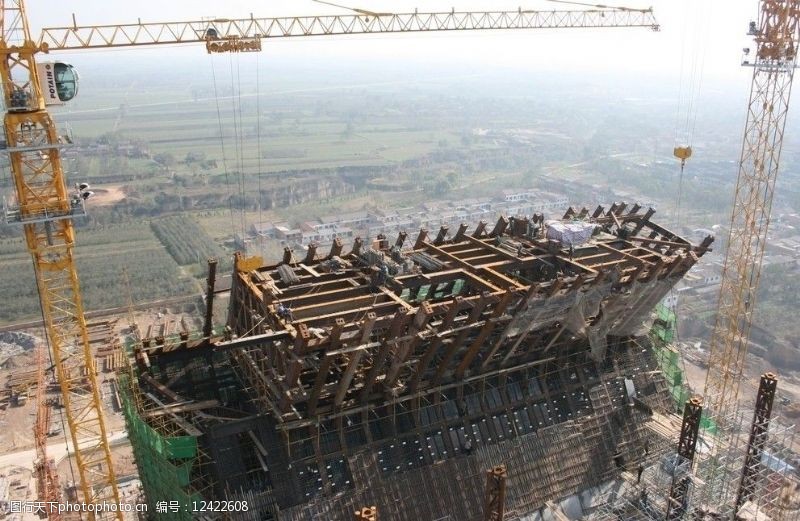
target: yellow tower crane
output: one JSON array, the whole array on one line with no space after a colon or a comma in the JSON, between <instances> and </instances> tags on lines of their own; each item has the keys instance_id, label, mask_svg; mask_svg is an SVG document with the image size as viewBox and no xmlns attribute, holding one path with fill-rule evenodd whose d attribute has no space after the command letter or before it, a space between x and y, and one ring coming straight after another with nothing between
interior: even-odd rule
<instances>
[{"instance_id":1,"label":"yellow tower crane","mask_svg":"<svg viewBox=\"0 0 800 521\"><path fill-rule=\"evenodd\" d=\"M800 0L761 0L759 21L750 23L749 33L754 39L757 47L752 57L746 48L743 64L754 68L737 179L718 304L718 312L710 343L710 358L704 393L710 416L720 422L737 402L746 354L767 236L789 102L800 37Z\"/></svg>"},{"instance_id":2,"label":"yellow tower crane","mask_svg":"<svg viewBox=\"0 0 800 521\"><path fill-rule=\"evenodd\" d=\"M33 260L46 329L60 387L80 479L81 501L87 503L120 502L98 390L95 362L89 344L73 254L75 237L72 220L85 214L84 201L91 194L86 183L70 187L65 180L59 152L70 141L61 138L46 107L65 103L77 94L77 75L71 66L61 63L37 63L37 56L50 51L186 43L205 43L208 52L259 52L264 38L473 30L640 27L659 30L651 9L597 6L585 10L515 11L471 11L384 13L352 9L357 14L266 18L223 19L191 21L78 26L74 16L72 26L43 29L38 42L32 39L23 0L0 0L0 44L2 85L6 109L5 126L7 147L17 202L5 208L6 221L22 225ZM121 513L88 514L93 518L121 518Z\"/></svg>"},{"instance_id":3,"label":"yellow tower crane","mask_svg":"<svg viewBox=\"0 0 800 521\"><path fill-rule=\"evenodd\" d=\"M754 55L746 48L743 65L753 67L752 82L728 236L727 249L721 280L717 317L710 341L709 365L704 390L710 425L716 425L712 455L719 451L731 427L727 424L728 415L736 411L761 272L761 265L766 243L792 84L800 38L800 0L761 0L759 20L750 23L748 34L755 38L756 48ZM710 505L724 502L725 486L714 485L708 493ZM711 458L710 476L705 476L709 483L716 483L719 465L715 458Z\"/></svg>"},{"instance_id":4,"label":"yellow tower crane","mask_svg":"<svg viewBox=\"0 0 800 521\"><path fill-rule=\"evenodd\" d=\"M18 204L6 208L6 221L22 225L28 248L32 256L48 341L52 352L76 462L80 473L81 501L88 503L118 503L119 499L106 429L104 424L94 359L90 348L73 253L75 235L72 223L73 218L84 213L83 199L89 192L80 188L71 189L66 183L61 160L61 149L66 143L58 134L56 126L47 109L47 103L63 103L75 95L77 79L72 68L64 64L38 64L35 57L43 48L32 39L23 0L0 2L1 29L0 40L0 75L6 112L4 121L6 146Z\"/></svg>"}]
</instances>

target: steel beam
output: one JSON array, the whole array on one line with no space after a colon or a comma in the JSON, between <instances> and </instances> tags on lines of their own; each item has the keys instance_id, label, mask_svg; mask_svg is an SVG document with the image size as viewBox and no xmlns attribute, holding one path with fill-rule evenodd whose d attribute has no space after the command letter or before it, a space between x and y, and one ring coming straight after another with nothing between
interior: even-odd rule
<instances>
[{"instance_id":1,"label":"steel beam","mask_svg":"<svg viewBox=\"0 0 800 521\"><path fill-rule=\"evenodd\" d=\"M686 511L688 503L688 492L691 481L690 474L695 453L702 414L702 400L698 397L694 397L686 401L684 409L683 418L677 450L678 459L674 463L673 477L667 503L666 521L676 521L682 518Z\"/></svg>"},{"instance_id":2,"label":"steel beam","mask_svg":"<svg viewBox=\"0 0 800 521\"><path fill-rule=\"evenodd\" d=\"M777 376L772 373L765 373L761 378L756 400L754 415L747 447L747 451L737 494L734 513L738 513L740 508L747 502L753 500L757 490L759 473L763 464L762 459L768 436L768 431L774 399L777 387Z\"/></svg>"},{"instance_id":3,"label":"steel beam","mask_svg":"<svg viewBox=\"0 0 800 521\"><path fill-rule=\"evenodd\" d=\"M503 521L505 513L505 507L506 485L507 473L505 465L501 464L487 471L487 482L485 496L484 521Z\"/></svg>"}]
</instances>

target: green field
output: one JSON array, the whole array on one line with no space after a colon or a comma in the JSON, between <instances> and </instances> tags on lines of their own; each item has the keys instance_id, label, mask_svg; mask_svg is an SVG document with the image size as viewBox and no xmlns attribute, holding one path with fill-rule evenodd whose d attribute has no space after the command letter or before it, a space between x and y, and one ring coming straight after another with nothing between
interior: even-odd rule
<instances>
[{"instance_id":1,"label":"green field","mask_svg":"<svg viewBox=\"0 0 800 521\"><path fill-rule=\"evenodd\" d=\"M77 234L76 259L85 307L88 311L128 305L128 289L123 272L123 268L127 271L131 297L134 303L148 302L162 298L197 293L199 289L194 280L184 274L155 236L146 222L79 229ZM0 241L0 292L8 305L0 306L0 324L39 318L40 314L32 263L21 239L8 239Z\"/></svg>"},{"instance_id":2,"label":"green field","mask_svg":"<svg viewBox=\"0 0 800 521\"><path fill-rule=\"evenodd\" d=\"M441 142L458 142L459 134L451 129L440 129L426 125L417 127L419 123L405 125L375 117L362 119L349 125L338 117L317 115L301 111L288 118L275 119L277 114L262 114L259 135L257 114L252 110L234 114L230 107L218 115L214 104L207 102L185 104L131 107L121 116L119 110L87 113L76 112L64 114L61 119L70 123L75 135L89 140L111 132L145 141L152 154L170 153L179 163L190 153L202 150L206 158L218 161L216 171L228 170L249 173L328 167L387 164L421 156L435 150ZM177 171L192 171L189 165L177 165ZM223 130L220 140L220 123Z\"/></svg>"}]
</instances>

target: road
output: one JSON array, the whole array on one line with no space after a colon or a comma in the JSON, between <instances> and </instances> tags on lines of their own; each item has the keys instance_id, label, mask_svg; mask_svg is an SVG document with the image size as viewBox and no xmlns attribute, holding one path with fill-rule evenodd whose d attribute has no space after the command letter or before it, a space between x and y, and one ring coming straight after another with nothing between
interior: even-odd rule
<instances>
[{"instance_id":1,"label":"road","mask_svg":"<svg viewBox=\"0 0 800 521\"><path fill-rule=\"evenodd\" d=\"M35 449L29 449L8 454L0 455L0 470L10 467L22 467L32 472L36 453ZM47 452L48 456L54 459L57 465L63 460L72 449L71 444L67 443L54 443L47 445ZM127 432L121 431L119 432L111 432L109 436L109 442L112 447L127 443ZM36 500L36 479L35 474L31 473L25 498L26 501L32 501ZM12 520L17 519L21 521L38 521L40 517L30 512L25 512L11 518ZM80 447L90 443L92 440L88 440L80 442Z\"/></svg>"},{"instance_id":2,"label":"road","mask_svg":"<svg viewBox=\"0 0 800 521\"><path fill-rule=\"evenodd\" d=\"M0 469L11 466L21 467L32 471L36 453L35 449L31 449L0 455ZM72 452L71 443L53 443L48 445L47 452L49 457L54 459L57 464L66 457L68 451ZM109 437L109 443L113 446L121 445L127 442L127 431L116 432L112 432ZM80 447L83 447L91 442L91 440L87 440L80 443Z\"/></svg>"}]
</instances>

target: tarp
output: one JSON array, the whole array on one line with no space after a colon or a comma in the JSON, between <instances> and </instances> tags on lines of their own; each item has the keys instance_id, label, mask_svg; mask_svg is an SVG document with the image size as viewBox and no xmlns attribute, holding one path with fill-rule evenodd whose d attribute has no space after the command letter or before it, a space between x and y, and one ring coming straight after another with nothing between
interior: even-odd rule
<instances>
[{"instance_id":1,"label":"tarp","mask_svg":"<svg viewBox=\"0 0 800 521\"><path fill-rule=\"evenodd\" d=\"M559 241L566 247L574 246L579 246L585 243L591 238L596 226L596 224L579 221L565 222L554 220L549 220L545 222L546 230L546 238Z\"/></svg>"}]
</instances>

